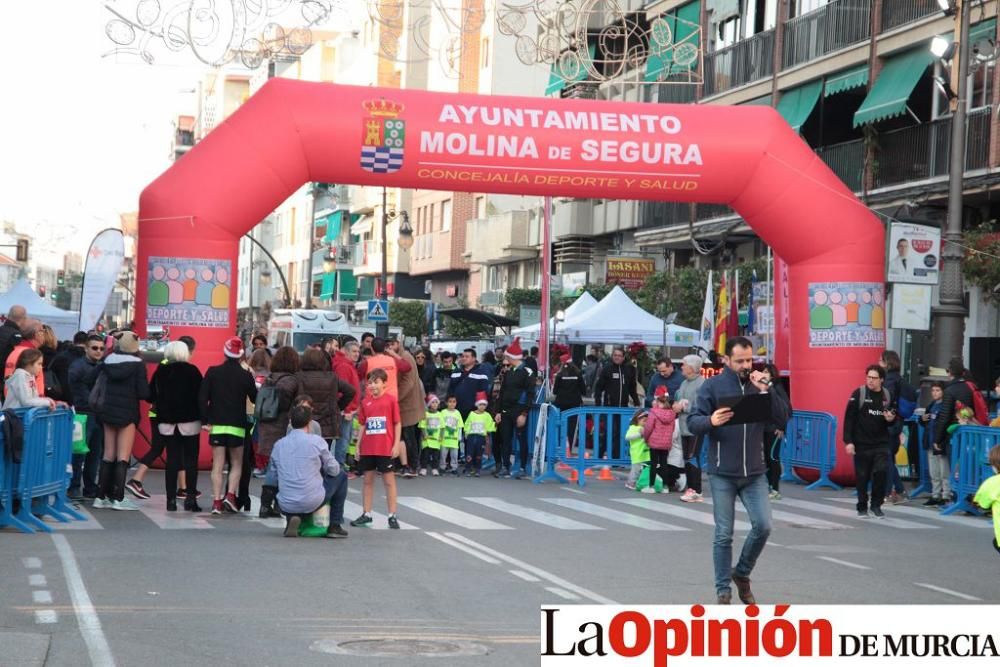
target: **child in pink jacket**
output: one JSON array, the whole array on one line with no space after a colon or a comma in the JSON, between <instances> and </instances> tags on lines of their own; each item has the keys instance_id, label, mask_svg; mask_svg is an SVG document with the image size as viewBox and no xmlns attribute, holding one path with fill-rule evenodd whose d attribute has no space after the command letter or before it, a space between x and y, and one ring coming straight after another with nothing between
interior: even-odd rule
<instances>
[{"instance_id":1,"label":"child in pink jacket","mask_svg":"<svg viewBox=\"0 0 1000 667\"><path fill-rule=\"evenodd\" d=\"M673 437L676 419L676 412L668 406L670 400L666 386L661 385L656 388L653 404L643 430L643 435L649 447L651 469L649 477L651 484L658 473L664 481L664 491L669 490L676 482L679 476L679 470L668 465L668 459Z\"/></svg>"}]
</instances>

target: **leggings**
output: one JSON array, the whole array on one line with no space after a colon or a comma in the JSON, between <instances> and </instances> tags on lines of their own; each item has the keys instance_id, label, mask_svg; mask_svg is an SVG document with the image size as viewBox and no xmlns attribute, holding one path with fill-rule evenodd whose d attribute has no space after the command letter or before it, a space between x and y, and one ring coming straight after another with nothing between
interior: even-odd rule
<instances>
[{"instance_id":1,"label":"leggings","mask_svg":"<svg viewBox=\"0 0 1000 667\"><path fill-rule=\"evenodd\" d=\"M172 436L159 436L166 448L167 456L165 479L167 496L169 500L176 500L178 471L182 466L186 474L186 480L188 497L192 498L196 497L198 470L198 457L200 438L200 434L185 436L176 431Z\"/></svg>"},{"instance_id":2,"label":"leggings","mask_svg":"<svg viewBox=\"0 0 1000 667\"><path fill-rule=\"evenodd\" d=\"M159 433L157 421L153 418L150 422L151 430L150 449L144 456L139 459L139 462L151 468L153 464L164 452L169 436L164 436Z\"/></svg>"},{"instance_id":3,"label":"leggings","mask_svg":"<svg viewBox=\"0 0 1000 667\"><path fill-rule=\"evenodd\" d=\"M671 488L676 482L678 477L678 469L668 465L669 450L650 449L650 457L651 471L649 476L650 486L653 486L657 474L662 478L664 485L667 489Z\"/></svg>"},{"instance_id":4,"label":"leggings","mask_svg":"<svg viewBox=\"0 0 1000 667\"><path fill-rule=\"evenodd\" d=\"M401 434L406 449L407 457L407 468L412 470L417 468L420 460L420 436L418 427L414 425L402 427Z\"/></svg>"},{"instance_id":5,"label":"leggings","mask_svg":"<svg viewBox=\"0 0 1000 667\"><path fill-rule=\"evenodd\" d=\"M244 439L243 454L241 465L241 474L238 492L238 499L242 501L249 499L250 484L252 477L252 472L255 465L255 457L253 445L253 439L249 429Z\"/></svg>"},{"instance_id":6,"label":"leggings","mask_svg":"<svg viewBox=\"0 0 1000 667\"><path fill-rule=\"evenodd\" d=\"M687 487L698 493L702 493L702 487L701 470L698 464L699 462L703 438L692 435L690 436L682 436L682 444L685 463L684 469L687 482Z\"/></svg>"}]
</instances>

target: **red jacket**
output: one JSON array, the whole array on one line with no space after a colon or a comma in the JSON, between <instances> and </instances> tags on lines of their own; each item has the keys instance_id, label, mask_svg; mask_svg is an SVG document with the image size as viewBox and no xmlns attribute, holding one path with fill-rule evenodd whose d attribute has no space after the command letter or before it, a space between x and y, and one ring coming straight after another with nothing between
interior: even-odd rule
<instances>
[{"instance_id":1,"label":"red jacket","mask_svg":"<svg viewBox=\"0 0 1000 667\"><path fill-rule=\"evenodd\" d=\"M654 406L649 412L649 416L643 430L643 436L650 448L660 450L667 450L671 448L673 432L675 427L676 413L671 408L662 408Z\"/></svg>"},{"instance_id":2,"label":"red jacket","mask_svg":"<svg viewBox=\"0 0 1000 667\"><path fill-rule=\"evenodd\" d=\"M339 378L352 386L356 392L354 397L350 404L345 408L345 412L351 413L356 412L360 404L361 394L359 376L352 362L348 360L345 354L338 350L335 355L332 362L334 372Z\"/></svg>"}]
</instances>

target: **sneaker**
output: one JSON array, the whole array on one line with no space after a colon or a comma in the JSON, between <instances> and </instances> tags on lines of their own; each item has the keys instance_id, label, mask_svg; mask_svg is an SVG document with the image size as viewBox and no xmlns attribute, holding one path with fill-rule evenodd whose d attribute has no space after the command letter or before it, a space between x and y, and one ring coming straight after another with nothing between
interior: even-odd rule
<instances>
[{"instance_id":1,"label":"sneaker","mask_svg":"<svg viewBox=\"0 0 1000 667\"><path fill-rule=\"evenodd\" d=\"M142 499L148 499L151 497L149 493L145 491L143 485L139 480L131 479L125 484L125 488L137 498Z\"/></svg>"},{"instance_id":2,"label":"sneaker","mask_svg":"<svg viewBox=\"0 0 1000 667\"><path fill-rule=\"evenodd\" d=\"M905 491L902 493L895 493L891 494L890 498L890 502L895 505L908 503L910 499L907 493Z\"/></svg>"},{"instance_id":3,"label":"sneaker","mask_svg":"<svg viewBox=\"0 0 1000 667\"><path fill-rule=\"evenodd\" d=\"M330 524L325 537L332 538L345 538L349 536L346 530L344 530L340 524Z\"/></svg>"},{"instance_id":4,"label":"sneaker","mask_svg":"<svg viewBox=\"0 0 1000 667\"><path fill-rule=\"evenodd\" d=\"M473 473L473 477L478 478L480 477L480 472L478 471L476 471Z\"/></svg>"},{"instance_id":5,"label":"sneaker","mask_svg":"<svg viewBox=\"0 0 1000 667\"><path fill-rule=\"evenodd\" d=\"M922 506L935 506L943 504L943 500L941 498L931 497L924 502Z\"/></svg>"},{"instance_id":6,"label":"sneaker","mask_svg":"<svg viewBox=\"0 0 1000 667\"><path fill-rule=\"evenodd\" d=\"M238 513L240 509L240 504L233 493L227 493L222 502L224 510L231 513Z\"/></svg>"},{"instance_id":7,"label":"sneaker","mask_svg":"<svg viewBox=\"0 0 1000 667\"><path fill-rule=\"evenodd\" d=\"M94 498L94 501L92 505L92 509L103 509L112 507L112 501L106 499L98 498Z\"/></svg>"},{"instance_id":8,"label":"sneaker","mask_svg":"<svg viewBox=\"0 0 1000 667\"><path fill-rule=\"evenodd\" d=\"M431 476L440 476L440 470L436 468L433 468L431 471Z\"/></svg>"},{"instance_id":9,"label":"sneaker","mask_svg":"<svg viewBox=\"0 0 1000 667\"><path fill-rule=\"evenodd\" d=\"M874 517L878 519L882 519L886 517L880 507L871 508L871 512Z\"/></svg>"},{"instance_id":10,"label":"sneaker","mask_svg":"<svg viewBox=\"0 0 1000 667\"><path fill-rule=\"evenodd\" d=\"M869 518L869 515L867 510L857 510L857 517L861 519L865 519Z\"/></svg>"},{"instance_id":11,"label":"sneaker","mask_svg":"<svg viewBox=\"0 0 1000 667\"><path fill-rule=\"evenodd\" d=\"M717 604L722 605L731 605L731 592L725 591L717 594Z\"/></svg>"},{"instance_id":12,"label":"sneaker","mask_svg":"<svg viewBox=\"0 0 1000 667\"><path fill-rule=\"evenodd\" d=\"M769 499L772 500L782 500L782 496L779 491L775 490L772 490L769 494Z\"/></svg>"},{"instance_id":13,"label":"sneaker","mask_svg":"<svg viewBox=\"0 0 1000 667\"><path fill-rule=\"evenodd\" d=\"M755 598L750 587L751 581L749 577L742 577L733 572L731 577L734 584L736 584L738 596L743 603L749 605L756 604Z\"/></svg>"},{"instance_id":14,"label":"sneaker","mask_svg":"<svg viewBox=\"0 0 1000 667\"><path fill-rule=\"evenodd\" d=\"M396 530L400 529L399 523L395 515L390 515L388 518L388 527L391 529L396 529Z\"/></svg>"},{"instance_id":15,"label":"sneaker","mask_svg":"<svg viewBox=\"0 0 1000 667\"><path fill-rule=\"evenodd\" d=\"M418 476L416 471L412 468L408 468L404 474L404 476L410 478L414 478Z\"/></svg>"},{"instance_id":16,"label":"sneaker","mask_svg":"<svg viewBox=\"0 0 1000 667\"><path fill-rule=\"evenodd\" d=\"M427 476L427 469L425 468L421 468L419 471L419 476Z\"/></svg>"},{"instance_id":17,"label":"sneaker","mask_svg":"<svg viewBox=\"0 0 1000 667\"><path fill-rule=\"evenodd\" d=\"M635 486L634 484L626 483L625 486L625 488L631 490L635 490Z\"/></svg>"},{"instance_id":18,"label":"sneaker","mask_svg":"<svg viewBox=\"0 0 1000 667\"><path fill-rule=\"evenodd\" d=\"M178 488L176 492L176 498L180 500L186 500L187 496L186 489Z\"/></svg>"},{"instance_id":19,"label":"sneaker","mask_svg":"<svg viewBox=\"0 0 1000 667\"><path fill-rule=\"evenodd\" d=\"M251 475L255 478L260 479L264 478L266 475L266 471L261 468L254 468Z\"/></svg>"},{"instance_id":20,"label":"sneaker","mask_svg":"<svg viewBox=\"0 0 1000 667\"><path fill-rule=\"evenodd\" d=\"M364 513L354 520L350 522L352 526L357 527L361 527L372 523L373 521L372 517L368 513Z\"/></svg>"},{"instance_id":21,"label":"sneaker","mask_svg":"<svg viewBox=\"0 0 1000 667\"><path fill-rule=\"evenodd\" d=\"M111 502L111 509L122 511L138 511L139 507L127 497L126 497L121 500Z\"/></svg>"},{"instance_id":22,"label":"sneaker","mask_svg":"<svg viewBox=\"0 0 1000 667\"><path fill-rule=\"evenodd\" d=\"M690 503L695 502L701 502L702 500L701 494L699 494L692 489L688 488L681 497L680 501Z\"/></svg>"},{"instance_id":23,"label":"sneaker","mask_svg":"<svg viewBox=\"0 0 1000 667\"><path fill-rule=\"evenodd\" d=\"M640 493L649 494L655 494L656 492L655 488L648 486L643 488L640 492Z\"/></svg>"},{"instance_id":24,"label":"sneaker","mask_svg":"<svg viewBox=\"0 0 1000 667\"><path fill-rule=\"evenodd\" d=\"M301 522L301 517L297 515L289 515L286 520L286 525L283 534L284 537L299 537L299 530Z\"/></svg>"},{"instance_id":25,"label":"sneaker","mask_svg":"<svg viewBox=\"0 0 1000 667\"><path fill-rule=\"evenodd\" d=\"M213 505L212 509L211 514L216 515L222 515L224 511L223 508L223 502L221 499L213 500Z\"/></svg>"}]
</instances>

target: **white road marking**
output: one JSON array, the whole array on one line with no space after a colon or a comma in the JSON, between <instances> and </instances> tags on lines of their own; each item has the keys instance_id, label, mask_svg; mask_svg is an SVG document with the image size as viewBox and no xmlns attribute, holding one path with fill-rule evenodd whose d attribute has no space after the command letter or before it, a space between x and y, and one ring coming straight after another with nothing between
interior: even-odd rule
<instances>
[{"instance_id":1,"label":"white road marking","mask_svg":"<svg viewBox=\"0 0 1000 667\"><path fill-rule=\"evenodd\" d=\"M52 604L53 599L50 591L46 590L36 590L32 592L33 602L36 604Z\"/></svg>"},{"instance_id":2,"label":"white road marking","mask_svg":"<svg viewBox=\"0 0 1000 667\"><path fill-rule=\"evenodd\" d=\"M150 499L134 501L139 508L139 511L160 528L166 530L192 530L215 529L214 525L206 519L189 512L167 512L165 507L166 499L165 495L152 495Z\"/></svg>"},{"instance_id":3,"label":"white road marking","mask_svg":"<svg viewBox=\"0 0 1000 667\"><path fill-rule=\"evenodd\" d=\"M34 587L41 587L47 585L47 579L45 575L41 574L30 574L29 577L29 584Z\"/></svg>"},{"instance_id":4,"label":"white road marking","mask_svg":"<svg viewBox=\"0 0 1000 667\"><path fill-rule=\"evenodd\" d=\"M690 520L714 527L715 524L713 514L685 507L681 507L649 498L617 498L611 500L648 510ZM735 530L748 531L752 528L748 522L735 519L734 524Z\"/></svg>"},{"instance_id":5,"label":"white road marking","mask_svg":"<svg viewBox=\"0 0 1000 667\"><path fill-rule=\"evenodd\" d=\"M582 495L589 495L585 491L567 486L560 485L558 488L564 491Z\"/></svg>"},{"instance_id":6,"label":"white road marking","mask_svg":"<svg viewBox=\"0 0 1000 667\"><path fill-rule=\"evenodd\" d=\"M58 622L58 615L54 610L48 609L43 610L35 610L34 615L36 624L50 624Z\"/></svg>"},{"instance_id":7,"label":"white road marking","mask_svg":"<svg viewBox=\"0 0 1000 667\"><path fill-rule=\"evenodd\" d=\"M541 524L551 528L566 530L602 530L602 528L540 510L508 502L499 498L491 497L466 497L463 499L497 511L506 513L512 516Z\"/></svg>"},{"instance_id":8,"label":"white road marking","mask_svg":"<svg viewBox=\"0 0 1000 667\"><path fill-rule=\"evenodd\" d=\"M86 507L83 503L74 506L75 510L86 517L86 521L71 520L67 523L58 522L53 518L46 516L42 519L55 530L63 531L68 530L102 530L103 526Z\"/></svg>"},{"instance_id":9,"label":"white road marking","mask_svg":"<svg viewBox=\"0 0 1000 667\"><path fill-rule=\"evenodd\" d=\"M569 600L578 600L581 598L575 594L558 587L551 586L546 588L544 589L564 599Z\"/></svg>"},{"instance_id":10,"label":"white road marking","mask_svg":"<svg viewBox=\"0 0 1000 667\"><path fill-rule=\"evenodd\" d=\"M972 517L961 515L942 515L935 509L924 510L919 508L902 505L883 504L883 510L890 516L897 513L910 516L944 522L950 525L956 525L981 530L992 530L992 522L988 520L982 520ZM853 506L857 504L853 498L827 498L832 501Z\"/></svg>"},{"instance_id":11,"label":"white road marking","mask_svg":"<svg viewBox=\"0 0 1000 667\"><path fill-rule=\"evenodd\" d=\"M618 603L585 588L572 583L540 568L485 546L457 533L446 533L446 535L456 541L478 550L482 553L487 554L550 582L564 589L575 593L596 603L614 605Z\"/></svg>"},{"instance_id":12,"label":"white road marking","mask_svg":"<svg viewBox=\"0 0 1000 667\"><path fill-rule=\"evenodd\" d=\"M659 531L688 531L688 528L665 523L595 504L574 499L554 498L544 498L543 501L629 526L646 530Z\"/></svg>"},{"instance_id":13,"label":"white road marking","mask_svg":"<svg viewBox=\"0 0 1000 667\"><path fill-rule=\"evenodd\" d=\"M261 524L269 528L278 529L284 529L286 520L282 517L259 518L260 504L260 497L253 495L250 496L251 504L251 508L249 512L250 522Z\"/></svg>"},{"instance_id":14,"label":"white road marking","mask_svg":"<svg viewBox=\"0 0 1000 667\"><path fill-rule=\"evenodd\" d=\"M36 569L40 568L42 564L40 558L34 557L25 557L27 558L22 558L22 562L25 568L32 569Z\"/></svg>"},{"instance_id":15,"label":"white road marking","mask_svg":"<svg viewBox=\"0 0 1000 667\"><path fill-rule=\"evenodd\" d=\"M511 527L474 515L470 514L441 503L421 497L405 496L397 498L399 504L449 523L471 530L509 530Z\"/></svg>"},{"instance_id":16,"label":"white road marking","mask_svg":"<svg viewBox=\"0 0 1000 667\"><path fill-rule=\"evenodd\" d=\"M840 507L832 507L819 503L785 497L781 503L794 508L850 519L858 518L856 511ZM883 525L893 528L907 530L934 530L939 527L885 516L887 518L870 521L875 525Z\"/></svg>"},{"instance_id":17,"label":"white road marking","mask_svg":"<svg viewBox=\"0 0 1000 667\"><path fill-rule=\"evenodd\" d=\"M500 565L501 561L485 554L480 553L474 549L458 543L436 532L431 531L427 531L426 534L433 538L468 554L478 559L493 565Z\"/></svg>"},{"instance_id":18,"label":"white road marking","mask_svg":"<svg viewBox=\"0 0 1000 667\"><path fill-rule=\"evenodd\" d=\"M815 556L818 559L837 564L856 569L865 570L869 570L873 569L870 567L850 562L827 556Z\"/></svg>"},{"instance_id":19,"label":"white road marking","mask_svg":"<svg viewBox=\"0 0 1000 667\"><path fill-rule=\"evenodd\" d=\"M95 667L114 667L115 663L110 647L101 627L101 623L92 603L81 576L75 556L65 536L60 534L51 535L62 564L66 581L80 630L88 650L91 664Z\"/></svg>"},{"instance_id":20,"label":"white road marking","mask_svg":"<svg viewBox=\"0 0 1000 667\"><path fill-rule=\"evenodd\" d=\"M388 519L387 515L372 511L370 514L373 518L373 522L363 529L386 530L388 529L387 521ZM349 523L352 517L356 518L362 514L363 509L361 505L349 501L345 501L345 522ZM399 521L401 530L418 530L417 526L401 521Z\"/></svg>"},{"instance_id":21,"label":"white road marking","mask_svg":"<svg viewBox=\"0 0 1000 667\"><path fill-rule=\"evenodd\" d=\"M949 589L926 583L917 582L913 582L916 586L953 596L968 601L981 601L981 598L959 592Z\"/></svg>"},{"instance_id":22,"label":"white road marking","mask_svg":"<svg viewBox=\"0 0 1000 667\"><path fill-rule=\"evenodd\" d=\"M774 509L774 505L772 505L771 513L772 518L797 525L805 525L813 529L824 530L842 530L851 529L851 526L816 518L810 516L795 514ZM746 514L746 510L741 503L736 503L736 511ZM706 505L712 505L712 499L706 497L704 501ZM784 503L787 497L781 502Z\"/></svg>"},{"instance_id":23,"label":"white road marking","mask_svg":"<svg viewBox=\"0 0 1000 667\"><path fill-rule=\"evenodd\" d=\"M540 581L540 579L526 572L519 570L513 569L515 570L508 570L511 574L525 581L534 583Z\"/></svg>"}]
</instances>

